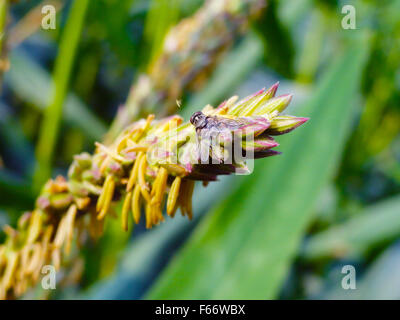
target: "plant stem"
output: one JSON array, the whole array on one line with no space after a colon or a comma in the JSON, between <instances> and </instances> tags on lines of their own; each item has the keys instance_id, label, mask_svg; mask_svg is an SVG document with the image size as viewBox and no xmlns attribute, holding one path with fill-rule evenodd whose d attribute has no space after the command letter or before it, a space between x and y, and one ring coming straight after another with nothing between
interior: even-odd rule
<instances>
[{"instance_id":1,"label":"plant stem","mask_svg":"<svg viewBox=\"0 0 400 320\"><path fill-rule=\"evenodd\" d=\"M5 34L5 30L7 14L8 1L6 0L0 0L0 54L2 51L3 45L3 41Z\"/></svg>"},{"instance_id":2,"label":"plant stem","mask_svg":"<svg viewBox=\"0 0 400 320\"><path fill-rule=\"evenodd\" d=\"M59 52L56 59L53 78L54 83L52 101L44 113L43 123L40 129L39 139L36 153L37 159L37 163L34 175L33 186L36 192L51 175L51 164L59 130L63 106L68 90L68 86L79 40L81 35L85 14L90 0L75 0L71 7L67 22L61 38Z\"/></svg>"},{"instance_id":3,"label":"plant stem","mask_svg":"<svg viewBox=\"0 0 400 320\"><path fill-rule=\"evenodd\" d=\"M3 72L7 71L9 66L8 61L6 58L6 54L4 49L3 51L4 46L5 32L7 22L7 18L8 0L0 0L0 81L2 80Z\"/></svg>"}]
</instances>

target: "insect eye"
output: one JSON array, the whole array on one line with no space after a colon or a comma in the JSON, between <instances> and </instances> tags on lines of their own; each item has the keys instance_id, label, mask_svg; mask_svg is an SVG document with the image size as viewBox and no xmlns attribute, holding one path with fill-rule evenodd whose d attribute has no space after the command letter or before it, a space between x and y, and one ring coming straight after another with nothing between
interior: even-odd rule
<instances>
[{"instance_id":1,"label":"insect eye","mask_svg":"<svg viewBox=\"0 0 400 320\"><path fill-rule=\"evenodd\" d=\"M202 114L199 110L198 112L195 112L191 117L190 121L193 125L197 125L196 124L199 120L201 118Z\"/></svg>"}]
</instances>

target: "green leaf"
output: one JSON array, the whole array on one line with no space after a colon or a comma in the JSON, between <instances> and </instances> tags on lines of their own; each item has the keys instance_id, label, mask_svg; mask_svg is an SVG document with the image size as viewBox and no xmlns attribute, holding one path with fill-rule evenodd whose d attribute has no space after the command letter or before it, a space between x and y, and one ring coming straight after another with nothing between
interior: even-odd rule
<instances>
[{"instance_id":1,"label":"green leaf","mask_svg":"<svg viewBox=\"0 0 400 320\"><path fill-rule=\"evenodd\" d=\"M18 97L44 111L49 104L52 88L51 77L42 67L33 61L25 54L18 50L12 50L10 57L11 68L5 75L5 80ZM65 99L65 105L63 109L63 118L68 124L76 126L92 140L100 140L106 131L106 127L103 122L99 120L96 116L77 96L70 92Z\"/></svg>"},{"instance_id":2,"label":"green leaf","mask_svg":"<svg viewBox=\"0 0 400 320\"><path fill-rule=\"evenodd\" d=\"M307 106L298 111L300 115L311 117L309 123L298 129L294 133L280 139L282 155L256 164L254 173L229 197L203 220L181 252L170 264L147 296L152 299L266 299L275 297L285 277L306 228L312 217L312 210L321 190L332 177L348 135L355 108L354 100L360 83L361 74L369 50L369 42L363 33L361 37L354 37L325 73L313 97Z\"/></svg>"},{"instance_id":3,"label":"green leaf","mask_svg":"<svg viewBox=\"0 0 400 320\"><path fill-rule=\"evenodd\" d=\"M1 0L0 3L0 33L3 35L4 30L4 28L6 24L7 16L8 2L5 0ZM2 37L0 39L0 53L2 52L3 44L3 36Z\"/></svg>"},{"instance_id":4,"label":"green leaf","mask_svg":"<svg viewBox=\"0 0 400 320\"><path fill-rule=\"evenodd\" d=\"M400 234L400 197L398 196L383 201L368 207L362 212L348 221L340 225L332 227L315 235L307 241L302 252L302 257L308 260L331 256L338 257L356 254L364 251L372 246L394 238Z\"/></svg>"},{"instance_id":5,"label":"green leaf","mask_svg":"<svg viewBox=\"0 0 400 320\"><path fill-rule=\"evenodd\" d=\"M62 34L59 50L55 63L53 78L54 84L54 89L50 105L45 109L43 119L40 128L36 151L37 161L33 178L33 185L36 190L40 190L43 184L51 175L52 161L61 123L64 103L67 96L69 83L82 30L85 16L89 2L89 0L75 0L72 5L68 17L68 19Z\"/></svg>"}]
</instances>

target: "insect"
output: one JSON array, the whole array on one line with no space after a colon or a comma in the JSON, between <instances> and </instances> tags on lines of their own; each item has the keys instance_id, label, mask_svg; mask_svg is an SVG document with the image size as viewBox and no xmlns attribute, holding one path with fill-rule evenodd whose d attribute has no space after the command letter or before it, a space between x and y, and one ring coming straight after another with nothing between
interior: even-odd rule
<instances>
[{"instance_id":1,"label":"insect","mask_svg":"<svg viewBox=\"0 0 400 320\"><path fill-rule=\"evenodd\" d=\"M197 111L191 116L190 121L194 126L198 134L203 134L203 130L205 130L209 133L216 133L224 131L234 131L240 128L244 124L241 121L229 119L230 118L215 116L207 116L203 113L201 111Z\"/></svg>"},{"instance_id":2,"label":"insect","mask_svg":"<svg viewBox=\"0 0 400 320\"><path fill-rule=\"evenodd\" d=\"M240 122L221 116L208 116L199 110L191 116L190 121L195 128L199 144L199 153L202 164L207 164L211 161L217 160L217 163L231 163L232 159L230 155L233 153L228 151L231 150L233 139L232 133L239 129L241 125ZM215 160L210 160L209 156L213 159Z\"/></svg>"},{"instance_id":3,"label":"insect","mask_svg":"<svg viewBox=\"0 0 400 320\"><path fill-rule=\"evenodd\" d=\"M248 117L236 117L233 119L227 116L215 115L206 116L202 111L197 111L191 116L190 121L195 128L198 137L202 140L212 140L218 143L233 143L234 140L247 138L245 139L250 141L250 140L266 131L270 125L270 121L265 117L260 116Z\"/></svg>"}]
</instances>

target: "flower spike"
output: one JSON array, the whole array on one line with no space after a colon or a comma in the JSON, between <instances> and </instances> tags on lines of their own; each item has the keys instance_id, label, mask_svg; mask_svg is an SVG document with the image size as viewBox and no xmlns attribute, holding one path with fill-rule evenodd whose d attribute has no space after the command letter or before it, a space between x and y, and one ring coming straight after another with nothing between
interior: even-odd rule
<instances>
[{"instance_id":1,"label":"flower spike","mask_svg":"<svg viewBox=\"0 0 400 320\"><path fill-rule=\"evenodd\" d=\"M147 229L166 220L163 211L172 218L179 207L182 215L192 219L195 209L191 206L196 180L206 182L215 181L219 175L247 172L245 153L251 155L252 160L280 154L272 148L279 145L271 136L289 133L309 119L280 115L290 102L291 95L275 97L278 83L267 90L263 89L256 94L238 102L236 97L229 99L216 108L208 106L193 116L190 122L183 123L182 117L173 116L158 120L151 115L130 125L109 145L96 144L96 152L92 155L86 153L76 156L68 172L68 179L61 177L48 181L43 188L33 211L21 216L16 229L5 227L7 237L5 243L0 244L0 298L18 297L37 282L43 265L51 263L58 268L62 266L67 255L73 255L75 239L79 242L84 232L96 239L102 234L105 219L113 214L113 207L117 201L122 201L121 224L123 230L128 230L131 223L139 224L143 215Z\"/></svg>"}]
</instances>

